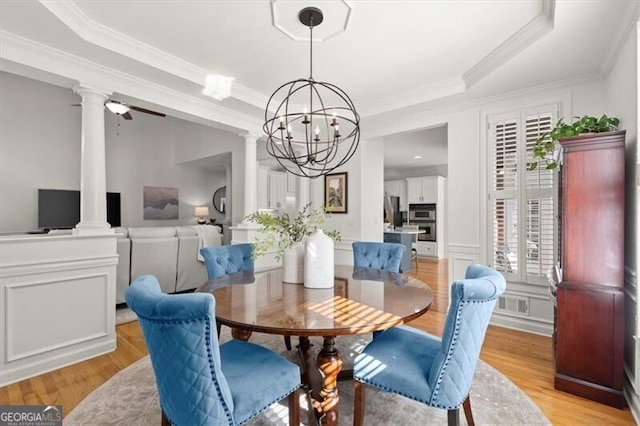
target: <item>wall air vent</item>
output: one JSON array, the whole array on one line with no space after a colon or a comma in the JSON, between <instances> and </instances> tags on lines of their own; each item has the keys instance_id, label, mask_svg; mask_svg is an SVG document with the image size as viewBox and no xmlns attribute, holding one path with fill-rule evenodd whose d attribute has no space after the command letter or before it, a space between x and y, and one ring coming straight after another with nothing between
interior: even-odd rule
<instances>
[{"instance_id":1,"label":"wall air vent","mask_svg":"<svg viewBox=\"0 0 640 426\"><path fill-rule=\"evenodd\" d=\"M497 310L505 312L513 313L518 315L529 316L529 298L519 296L508 295L504 296L500 296L498 300L498 305Z\"/></svg>"}]
</instances>

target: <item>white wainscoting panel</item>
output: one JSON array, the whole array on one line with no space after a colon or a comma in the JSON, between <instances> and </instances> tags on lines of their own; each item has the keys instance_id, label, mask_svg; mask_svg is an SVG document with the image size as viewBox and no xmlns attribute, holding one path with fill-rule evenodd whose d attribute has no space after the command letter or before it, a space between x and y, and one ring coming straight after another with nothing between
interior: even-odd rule
<instances>
[{"instance_id":1,"label":"white wainscoting panel","mask_svg":"<svg viewBox=\"0 0 640 426\"><path fill-rule=\"evenodd\" d=\"M0 380L2 386L31 377L115 350L116 346L115 319L115 289L117 258L115 234L103 235L25 235L0 237Z\"/></svg>"},{"instance_id":2,"label":"white wainscoting panel","mask_svg":"<svg viewBox=\"0 0 640 426\"><path fill-rule=\"evenodd\" d=\"M108 313L113 310L104 303L108 294L108 274L102 273L57 278L53 280L43 280L6 285L6 328L7 332L6 351L6 362L13 361L108 335ZM32 326L36 323L37 327Z\"/></svg>"},{"instance_id":3,"label":"white wainscoting panel","mask_svg":"<svg viewBox=\"0 0 640 426\"><path fill-rule=\"evenodd\" d=\"M449 280L451 283L456 280L464 278L467 267L472 264L476 264L480 263L480 246L464 245L456 245L450 244L448 248L449 252Z\"/></svg>"}]
</instances>

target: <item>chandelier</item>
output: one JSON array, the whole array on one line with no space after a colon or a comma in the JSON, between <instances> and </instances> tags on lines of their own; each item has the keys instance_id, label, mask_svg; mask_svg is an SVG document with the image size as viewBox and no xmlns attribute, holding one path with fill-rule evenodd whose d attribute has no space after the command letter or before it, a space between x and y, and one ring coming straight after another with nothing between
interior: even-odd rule
<instances>
[{"instance_id":1,"label":"chandelier","mask_svg":"<svg viewBox=\"0 0 640 426\"><path fill-rule=\"evenodd\" d=\"M301 177L316 178L327 174L345 164L355 153L360 140L359 116L352 101L344 91L331 83L315 81L312 74L313 58L313 27L323 22L323 15L320 9L313 7L308 7L301 10L298 16L299 21L310 29L310 73L308 79L299 79L282 84L271 96L265 110L265 122L262 128L267 135L266 151L287 171Z\"/></svg>"}]
</instances>

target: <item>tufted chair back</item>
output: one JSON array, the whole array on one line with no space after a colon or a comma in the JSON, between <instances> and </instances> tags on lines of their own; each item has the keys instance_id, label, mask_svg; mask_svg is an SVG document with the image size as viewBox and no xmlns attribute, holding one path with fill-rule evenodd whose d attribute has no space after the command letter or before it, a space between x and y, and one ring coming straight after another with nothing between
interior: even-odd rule
<instances>
[{"instance_id":1,"label":"tufted chair back","mask_svg":"<svg viewBox=\"0 0 640 426\"><path fill-rule=\"evenodd\" d=\"M464 401L469 392L474 372L490 319L498 297L504 292L506 285L504 277L494 269L481 265L470 265L466 270L465 279L454 282L451 288L451 302L443 331L440 349L437 353L429 371L428 380L432 390L430 405L450 409L457 407Z\"/></svg>"},{"instance_id":2,"label":"tufted chair back","mask_svg":"<svg viewBox=\"0 0 640 426\"><path fill-rule=\"evenodd\" d=\"M209 279L228 274L241 271L249 270L254 268L253 253L253 245L248 242L243 244L237 244L220 246L204 247L200 249L200 253L204 257L207 269Z\"/></svg>"},{"instance_id":3,"label":"tufted chair back","mask_svg":"<svg viewBox=\"0 0 640 426\"><path fill-rule=\"evenodd\" d=\"M394 272L400 272L400 265L405 249L405 245L394 243L368 242L352 242L354 261L354 266L359 267L367 267Z\"/></svg>"},{"instance_id":4,"label":"tufted chair back","mask_svg":"<svg viewBox=\"0 0 640 426\"><path fill-rule=\"evenodd\" d=\"M210 331L215 328L214 299L211 293L196 293L176 295L167 295L162 293L156 278L150 275L144 275L135 280L126 292L126 300L129 307L137 314L148 347L157 385L160 404L163 411L172 423L180 425L195 424L234 424L233 414L234 404L229 387L221 369L219 345L216 333Z\"/></svg>"},{"instance_id":5,"label":"tufted chair back","mask_svg":"<svg viewBox=\"0 0 640 426\"><path fill-rule=\"evenodd\" d=\"M364 384L372 386L384 391L399 394L432 407L448 409L448 425L459 425L459 407L464 404L468 424L474 424L470 401L468 397L474 373L491 315L498 297L506 290L505 278L497 271L484 265L470 265L466 270L465 279L454 282L451 287L451 301L441 338L408 326L393 327L382 332L365 347L354 363L354 425L362 425L365 413L364 406Z\"/></svg>"},{"instance_id":6,"label":"tufted chair back","mask_svg":"<svg viewBox=\"0 0 640 426\"><path fill-rule=\"evenodd\" d=\"M289 420L291 424L299 424L299 403L300 371L299 366L266 348L255 344L235 339L220 345L215 331L215 299L211 293L194 293L170 295L161 292L158 281L153 275L144 275L137 278L128 288L125 294L127 304L137 315L145 338L155 376L159 400L163 416L162 423L183 426L218 425L240 425L255 417L279 400L288 397L289 407Z\"/></svg>"}]
</instances>

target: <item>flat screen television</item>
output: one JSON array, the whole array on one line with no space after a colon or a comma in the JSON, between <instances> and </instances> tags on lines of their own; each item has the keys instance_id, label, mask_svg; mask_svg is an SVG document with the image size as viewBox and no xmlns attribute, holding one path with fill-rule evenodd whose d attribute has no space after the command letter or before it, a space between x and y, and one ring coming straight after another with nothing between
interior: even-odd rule
<instances>
[{"instance_id":1,"label":"flat screen television","mask_svg":"<svg viewBox=\"0 0 640 426\"><path fill-rule=\"evenodd\" d=\"M43 229L70 229L75 227L80 221L80 191L74 190L46 189L38 189L38 228ZM121 226L121 200L120 193L107 192L106 197L107 221L112 227Z\"/></svg>"}]
</instances>

